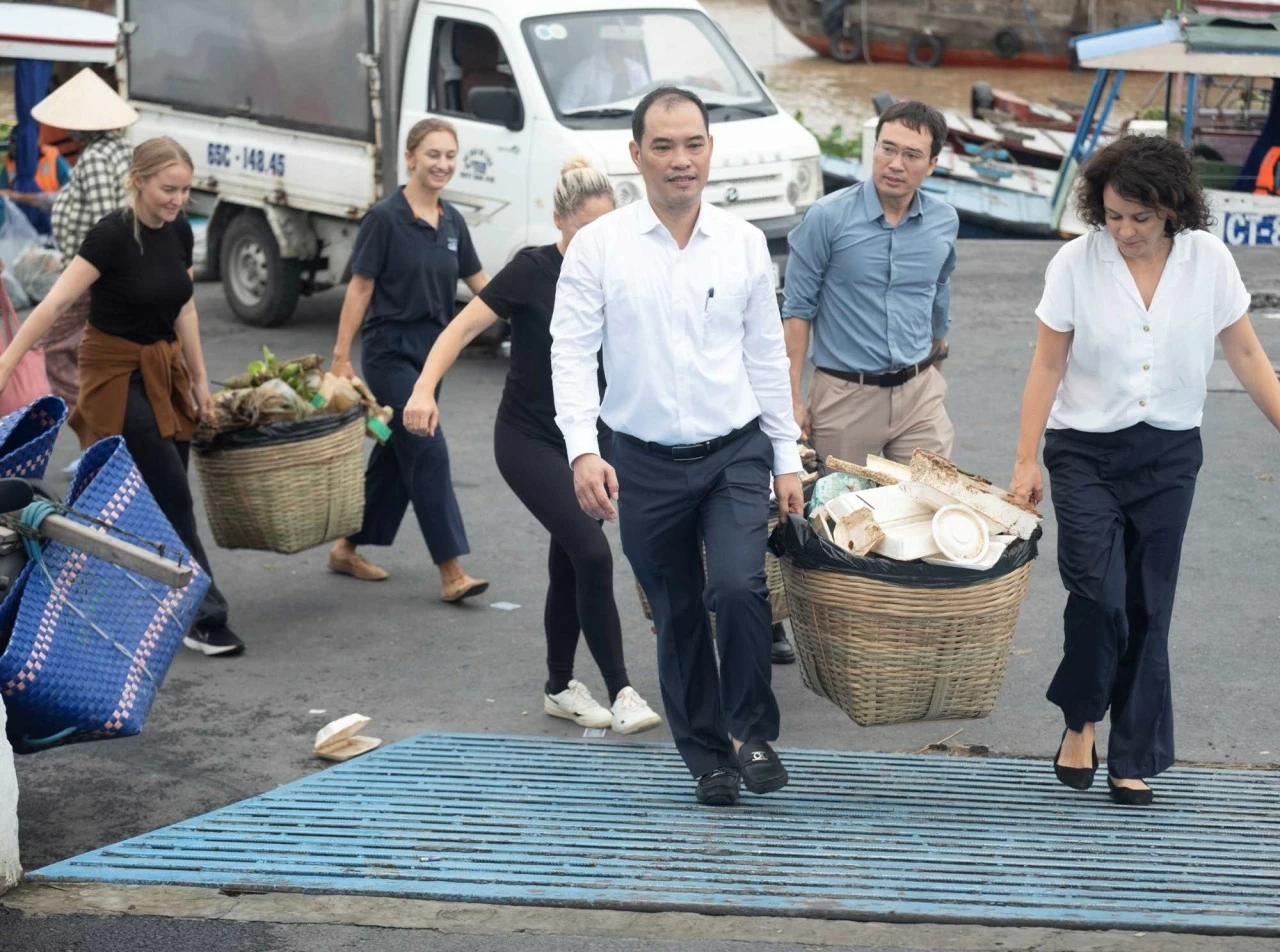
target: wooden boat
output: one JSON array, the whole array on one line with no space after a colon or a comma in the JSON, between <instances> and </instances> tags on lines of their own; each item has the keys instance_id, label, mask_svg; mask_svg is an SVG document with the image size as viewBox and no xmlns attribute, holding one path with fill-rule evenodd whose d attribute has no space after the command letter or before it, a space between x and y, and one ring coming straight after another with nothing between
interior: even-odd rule
<instances>
[{"instance_id":1,"label":"wooden boat","mask_svg":"<svg viewBox=\"0 0 1280 952\"><path fill-rule=\"evenodd\" d=\"M966 0L769 0L770 9L791 33L817 53L843 61L906 62L919 66L1021 66L1043 68L1070 68L1073 60L1068 42L1073 36L1109 29L1162 16L1169 5L1167 0Z\"/></svg>"}]
</instances>

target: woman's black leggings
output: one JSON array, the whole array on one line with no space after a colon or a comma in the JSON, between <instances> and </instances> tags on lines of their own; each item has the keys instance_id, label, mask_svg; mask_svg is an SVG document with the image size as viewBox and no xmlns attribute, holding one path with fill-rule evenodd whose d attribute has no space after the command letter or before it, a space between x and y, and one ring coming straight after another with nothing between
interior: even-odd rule
<instances>
[{"instance_id":1,"label":"woman's black leggings","mask_svg":"<svg viewBox=\"0 0 1280 952\"><path fill-rule=\"evenodd\" d=\"M581 511L574 492L572 471L563 446L528 434L499 418L494 429L495 457L499 471L518 498L551 535L549 562L549 583L544 614L550 694L564 690L573 676L575 654L580 630L605 680L611 703L621 689L629 685L624 661L620 620L613 592L613 563L610 545L599 523Z\"/></svg>"}]
</instances>

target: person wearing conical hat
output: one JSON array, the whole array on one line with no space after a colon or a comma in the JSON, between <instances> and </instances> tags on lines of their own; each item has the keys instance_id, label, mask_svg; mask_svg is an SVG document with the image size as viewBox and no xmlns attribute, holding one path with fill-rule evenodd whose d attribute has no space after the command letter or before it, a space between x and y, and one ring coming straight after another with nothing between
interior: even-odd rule
<instances>
[{"instance_id":1,"label":"person wearing conical hat","mask_svg":"<svg viewBox=\"0 0 1280 952\"><path fill-rule=\"evenodd\" d=\"M31 115L42 124L67 130L84 144L68 183L60 190L51 213L53 235L65 265L77 254L86 234L101 218L125 205L124 179L134 152L123 131L139 119L135 110L90 68L86 67L34 107ZM60 316L42 342L51 390L73 407L80 395L77 356L89 312L89 294L85 294Z\"/></svg>"}]
</instances>

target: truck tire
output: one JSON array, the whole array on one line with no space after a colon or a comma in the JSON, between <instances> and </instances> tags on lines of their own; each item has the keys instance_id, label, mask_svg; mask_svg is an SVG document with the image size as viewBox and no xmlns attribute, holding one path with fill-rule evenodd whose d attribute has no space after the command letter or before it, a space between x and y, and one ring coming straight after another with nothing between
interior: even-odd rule
<instances>
[{"instance_id":1,"label":"truck tire","mask_svg":"<svg viewBox=\"0 0 1280 952\"><path fill-rule=\"evenodd\" d=\"M1016 30L1007 27L1001 29L994 34L992 42L993 49L997 56L1004 59L1011 59L1022 52L1022 39Z\"/></svg>"},{"instance_id":2,"label":"truck tire","mask_svg":"<svg viewBox=\"0 0 1280 952\"><path fill-rule=\"evenodd\" d=\"M224 293L234 313L244 323L258 327L274 327L283 325L292 317L299 296L303 263L297 259L281 258L275 237L265 219L256 211L243 211L228 224L221 242L220 265Z\"/></svg>"}]
</instances>

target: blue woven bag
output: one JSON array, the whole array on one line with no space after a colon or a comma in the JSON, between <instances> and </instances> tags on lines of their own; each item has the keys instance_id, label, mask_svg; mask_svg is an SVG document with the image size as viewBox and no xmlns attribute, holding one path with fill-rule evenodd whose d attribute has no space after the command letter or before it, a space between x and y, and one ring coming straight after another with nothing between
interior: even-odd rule
<instances>
[{"instance_id":1,"label":"blue woven bag","mask_svg":"<svg viewBox=\"0 0 1280 952\"><path fill-rule=\"evenodd\" d=\"M66 505L126 532L163 544L165 557L191 564L193 577L185 589L172 589L61 543L43 541L43 562L30 561L0 607L0 632L13 631L0 659L0 693L8 713L7 733L15 752L30 753L69 743L129 736L140 732L156 693L210 583L209 575L190 557L144 483L120 437L111 437L96 444L83 455Z\"/></svg>"},{"instance_id":2,"label":"blue woven bag","mask_svg":"<svg viewBox=\"0 0 1280 952\"><path fill-rule=\"evenodd\" d=\"M63 400L54 396L46 396L0 419L0 478L19 477L30 479L42 479L59 432L68 415L67 406Z\"/></svg>"}]
</instances>

